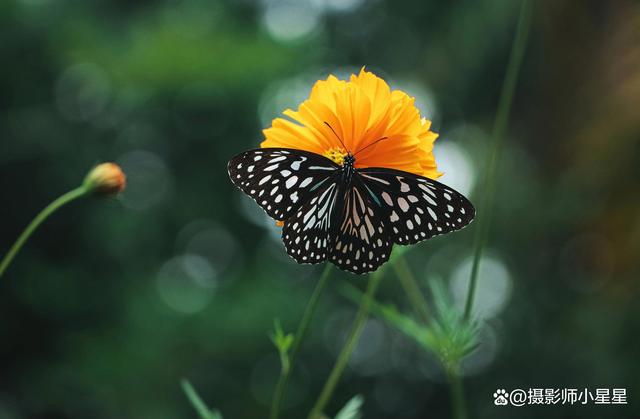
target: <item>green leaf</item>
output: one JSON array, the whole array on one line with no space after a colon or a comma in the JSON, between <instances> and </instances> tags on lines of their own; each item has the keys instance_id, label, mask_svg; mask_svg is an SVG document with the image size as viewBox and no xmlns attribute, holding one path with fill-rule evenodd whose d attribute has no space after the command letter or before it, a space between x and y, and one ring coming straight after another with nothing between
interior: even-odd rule
<instances>
[{"instance_id":1,"label":"green leaf","mask_svg":"<svg viewBox=\"0 0 640 419\"><path fill-rule=\"evenodd\" d=\"M382 304L373 300L371 308L372 313L384 320L392 326L417 342L425 349L433 353L438 357L445 368L449 371L457 367L462 358L474 350L478 345L477 341L478 325L475 321L467 322L459 311L454 307L449 298L444 284L440 281L431 281L430 286L434 302L435 311L434 316L428 325L423 325L409 316L399 312L396 307L390 304ZM357 303L362 297L362 292L351 284L341 283L340 290L346 297Z\"/></svg>"},{"instance_id":2,"label":"green leaf","mask_svg":"<svg viewBox=\"0 0 640 419\"><path fill-rule=\"evenodd\" d=\"M187 397L190 402L198 414L201 419L223 419L222 414L217 410L210 410L187 379L181 379L181 386Z\"/></svg>"},{"instance_id":3,"label":"green leaf","mask_svg":"<svg viewBox=\"0 0 640 419\"><path fill-rule=\"evenodd\" d=\"M285 334L280 323L279 319L274 319L274 332L269 334L270 338L278 350L281 362L281 367L284 372L288 371L289 365L289 359L288 352L294 340L294 335L290 333L291 334Z\"/></svg>"},{"instance_id":4,"label":"green leaf","mask_svg":"<svg viewBox=\"0 0 640 419\"><path fill-rule=\"evenodd\" d=\"M433 338L431 332L427 327L420 324L412 318L399 312L396 307L391 304L383 304L372 300L371 312L375 315L381 318L394 327L408 336L413 338L422 344L427 344L423 341L429 341ZM351 284L346 282L340 284L340 290L342 294L356 303L358 303L362 297L362 292Z\"/></svg>"},{"instance_id":5,"label":"green leaf","mask_svg":"<svg viewBox=\"0 0 640 419\"><path fill-rule=\"evenodd\" d=\"M356 395L348 401L342 409L336 414L335 419L361 419L362 417L361 408L363 404L364 400L363 395Z\"/></svg>"},{"instance_id":6,"label":"green leaf","mask_svg":"<svg viewBox=\"0 0 640 419\"><path fill-rule=\"evenodd\" d=\"M395 259L399 256L404 254L413 248L410 246L393 246L389 261L391 264L395 263Z\"/></svg>"},{"instance_id":7,"label":"green leaf","mask_svg":"<svg viewBox=\"0 0 640 419\"><path fill-rule=\"evenodd\" d=\"M432 348L439 357L447 369L456 368L460 361L467 355L479 346L478 339L479 326L478 322L473 320L469 321L465 320L463 314L452 304L445 286L442 281L430 281L430 287L436 310L436 315L435 320L430 326L434 334L435 340Z\"/></svg>"}]
</instances>

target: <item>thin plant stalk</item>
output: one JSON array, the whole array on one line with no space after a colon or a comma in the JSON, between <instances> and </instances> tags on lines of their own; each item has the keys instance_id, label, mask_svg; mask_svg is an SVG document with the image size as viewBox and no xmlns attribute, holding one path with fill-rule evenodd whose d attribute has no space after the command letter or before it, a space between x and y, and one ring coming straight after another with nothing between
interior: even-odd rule
<instances>
[{"instance_id":1,"label":"thin plant stalk","mask_svg":"<svg viewBox=\"0 0 640 419\"><path fill-rule=\"evenodd\" d=\"M453 416L454 419L467 419L464 398L464 394L463 389L462 380L459 373L456 368L452 370L447 372L447 376L449 383L451 391L451 400Z\"/></svg>"},{"instance_id":2,"label":"thin plant stalk","mask_svg":"<svg viewBox=\"0 0 640 419\"><path fill-rule=\"evenodd\" d=\"M394 263L392 264L397 277L399 278L401 286L402 286L417 316L426 324L429 322L430 317L428 305L423 293L420 288L403 255L398 254L395 259Z\"/></svg>"},{"instance_id":3,"label":"thin plant stalk","mask_svg":"<svg viewBox=\"0 0 640 419\"><path fill-rule=\"evenodd\" d=\"M473 259L469 285L464 314L465 318L469 319L472 310L477 283L478 273L483 250L486 243L490 225L491 215L496 186L497 163L499 160L505 133L508 123L510 111L518 76L527 42L532 12L532 2L528 0L522 0L520 14L507 68L492 132L491 142L486 164L486 168L481 189L484 193L482 197L478 212L478 219L475 233Z\"/></svg>"},{"instance_id":4,"label":"thin plant stalk","mask_svg":"<svg viewBox=\"0 0 640 419\"><path fill-rule=\"evenodd\" d=\"M381 268L370 275L365 295L361 300L357 314L344 347L339 355L333 368L316 402L309 413L308 419L319 419L325 406L331 398L336 387L352 353L361 335L376 291L383 276Z\"/></svg>"},{"instance_id":5,"label":"thin plant stalk","mask_svg":"<svg viewBox=\"0 0 640 419\"><path fill-rule=\"evenodd\" d=\"M206 404L201 398L195 389L188 380L182 379L180 383L183 390L189 401L197 413L200 419L222 419L222 416L219 411L210 409Z\"/></svg>"},{"instance_id":6,"label":"thin plant stalk","mask_svg":"<svg viewBox=\"0 0 640 419\"><path fill-rule=\"evenodd\" d=\"M393 265L395 271L416 314L421 317L425 324L429 323L430 316L427 302L420 288L403 255L397 255ZM449 367L445 365L451 396L452 415L454 419L467 419L466 411L464 399L462 381L457 366Z\"/></svg>"},{"instance_id":7,"label":"thin plant stalk","mask_svg":"<svg viewBox=\"0 0 640 419\"><path fill-rule=\"evenodd\" d=\"M56 199L43 209L29 224L20 235L0 263L0 278L2 276L17 254L37 228L53 213L63 206L87 194L87 188L83 185L64 194Z\"/></svg>"},{"instance_id":8,"label":"thin plant stalk","mask_svg":"<svg viewBox=\"0 0 640 419\"><path fill-rule=\"evenodd\" d=\"M289 362L287 367L282 369L275 391L270 414L270 419L278 419L280 410L284 397L286 388L292 371L294 367L301 343L305 336L316 309L319 300L328 282L332 268L331 264L327 263L324 269L309 301L306 307L305 311L295 334L294 339L289 357Z\"/></svg>"}]
</instances>

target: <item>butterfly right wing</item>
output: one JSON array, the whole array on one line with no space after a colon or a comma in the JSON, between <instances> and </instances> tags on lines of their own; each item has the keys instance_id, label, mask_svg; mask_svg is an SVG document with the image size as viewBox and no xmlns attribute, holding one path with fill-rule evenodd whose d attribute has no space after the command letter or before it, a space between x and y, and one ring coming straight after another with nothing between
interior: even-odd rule
<instances>
[{"instance_id":1,"label":"butterfly right wing","mask_svg":"<svg viewBox=\"0 0 640 419\"><path fill-rule=\"evenodd\" d=\"M413 244L430 238L434 236L458 230L469 224L475 216L475 210L471 202L460 193L445 185L434 180L403 171L385 168L372 167L358 170L358 176L363 183L371 200L377 204L377 208L388 228L394 242L402 245Z\"/></svg>"},{"instance_id":2,"label":"butterfly right wing","mask_svg":"<svg viewBox=\"0 0 640 419\"><path fill-rule=\"evenodd\" d=\"M321 155L301 150L281 148L263 148L246 151L232 158L228 164L229 177L235 185L252 198L271 217L277 220L286 220L312 196L315 190L326 187L332 177L336 175L340 166Z\"/></svg>"},{"instance_id":3,"label":"butterfly right wing","mask_svg":"<svg viewBox=\"0 0 640 419\"><path fill-rule=\"evenodd\" d=\"M365 185L356 177L346 189L344 199L344 204L340 211L341 216L336 218L339 223L339 228L329 260L341 269L357 274L371 272L376 270L390 258L393 243L386 226L382 219L377 207L369 198Z\"/></svg>"}]
</instances>

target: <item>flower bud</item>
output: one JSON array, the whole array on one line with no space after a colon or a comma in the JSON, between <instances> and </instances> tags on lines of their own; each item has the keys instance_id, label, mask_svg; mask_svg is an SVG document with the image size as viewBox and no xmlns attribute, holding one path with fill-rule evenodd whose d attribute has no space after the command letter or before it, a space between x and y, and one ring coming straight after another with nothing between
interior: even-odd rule
<instances>
[{"instance_id":1,"label":"flower bud","mask_svg":"<svg viewBox=\"0 0 640 419\"><path fill-rule=\"evenodd\" d=\"M116 195L124 190L126 185L126 176L118 165L113 163L103 163L94 167L87 175L84 180L83 184L88 193L95 193L100 195L109 196Z\"/></svg>"}]
</instances>

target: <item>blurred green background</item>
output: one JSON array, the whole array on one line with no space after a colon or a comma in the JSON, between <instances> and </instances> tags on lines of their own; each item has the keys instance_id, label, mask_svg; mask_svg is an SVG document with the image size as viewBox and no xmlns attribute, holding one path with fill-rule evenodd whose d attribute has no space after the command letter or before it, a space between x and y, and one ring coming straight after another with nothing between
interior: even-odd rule
<instances>
[{"instance_id":1,"label":"blurred green background","mask_svg":"<svg viewBox=\"0 0 640 419\"><path fill-rule=\"evenodd\" d=\"M359 0L139 0L7 0L0 2L0 253L4 253L25 225L49 200L78 185L92 164L116 160L128 174L128 189L118 200L76 202L50 219L35 235L0 282L0 418L196 418L178 385L181 377L189 378L205 399L229 418L265 418L278 369L278 357L267 335L277 316L287 331L294 329L322 268L296 265L285 254L275 225L228 181L225 162L238 152L255 147L272 118L305 98L314 81L331 73L344 77L364 65L413 96L440 136L435 151L444 182L478 201L483 164L520 3L500 0L423 1ZM465 390L471 418L640 418L640 289L640 4L636 1L538 0L535 4L530 41L522 68L502 158L492 229L481 270L475 310L482 321L482 346L465 361ZM327 413L334 414L352 395L363 394L365 418L449 418L449 393L438 365L414 343L379 320L372 317ZM339 273L321 303L291 384L286 417L302 418L315 399L335 359L356 309L334 286L344 280L363 288L365 278ZM465 296L474 227L415 246L406 256L425 290L428 279L443 278L459 305ZM494 407L492 395L496 388L627 388L628 406L548 406L515 409ZM410 308L392 271L388 272L377 297L410 314Z\"/></svg>"}]
</instances>

